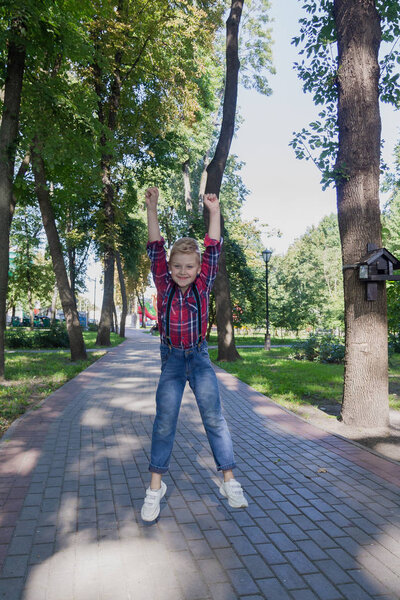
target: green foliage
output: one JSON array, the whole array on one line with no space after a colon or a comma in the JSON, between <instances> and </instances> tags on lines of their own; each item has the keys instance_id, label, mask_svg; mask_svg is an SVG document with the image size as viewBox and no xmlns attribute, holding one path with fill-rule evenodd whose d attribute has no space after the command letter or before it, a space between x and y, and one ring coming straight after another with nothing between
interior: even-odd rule
<instances>
[{"instance_id":1,"label":"green foliage","mask_svg":"<svg viewBox=\"0 0 400 600\"><path fill-rule=\"evenodd\" d=\"M300 360L314 361L324 363L334 363L341 364L344 362L345 346L340 339L330 334L316 335L312 333L306 340L296 342L291 346L294 352L290 357Z\"/></svg>"},{"instance_id":2,"label":"green foliage","mask_svg":"<svg viewBox=\"0 0 400 600\"><path fill-rule=\"evenodd\" d=\"M50 304L55 282L55 278L51 261L42 248L43 244L41 219L37 208L26 205L17 207L12 223L10 240L12 249L16 253L9 279L8 300L8 306L20 305L24 310L31 311L36 303L43 305Z\"/></svg>"},{"instance_id":3,"label":"green foliage","mask_svg":"<svg viewBox=\"0 0 400 600\"><path fill-rule=\"evenodd\" d=\"M291 143L297 158L301 159L312 160L321 173L323 190L332 183L336 184L346 177L345 169L335 166L338 145L337 112L337 75L338 63L336 43L337 39L333 10L333 0L303 0L304 17L300 19L300 32L291 42L299 48L300 62L294 63L298 75L303 84L303 91L312 93L315 106L321 106L317 119L295 134ZM382 101L390 103L398 108L400 104L400 88L398 84L399 75L400 53L397 44L400 33L400 12L399 3L395 0L382 0L376 3L377 9L381 17L382 39L392 45L380 60L380 97Z\"/></svg>"},{"instance_id":4,"label":"green foliage","mask_svg":"<svg viewBox=\"0 0 400 600\"><path fill-rule=\"evenodd\" d=\"M285 256L272 256L270 263L270 289L271 321L274 326L297 331L307 327L328 329L343 328L343 297L340 242L336 215L332 214L321 221L318 226L312 226L297 240L290 246Z\"/></svg>"},{"instance_id":5,"label":"green foliage","mask_svg":"<svg viewBox=\"0 0 400 600\"><path fill-rule=\"evenodd\" d=\"M38 349L43 348L69 348L69 340L65 325L60 323L55 323L48 329L31 331L24 328L9 329L6 331L5 338L6 347L13 349L20 348Z\"/></svg>"}]
</instances>

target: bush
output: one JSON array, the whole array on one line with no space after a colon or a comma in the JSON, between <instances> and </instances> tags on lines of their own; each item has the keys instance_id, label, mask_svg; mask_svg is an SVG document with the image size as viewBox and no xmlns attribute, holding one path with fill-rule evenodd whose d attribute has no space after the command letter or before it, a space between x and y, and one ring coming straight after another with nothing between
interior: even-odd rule
<instances>
[{"instance_id":1,"label":"bush","mask_svg":"<svg viewBox=\"0 0 400 600\"><path fill-rule=\"evenodd\" d=\"M13 329L7 329L5 335L5 346L11 349L22 348L32 348L33 341L33 337L29 330L27 330L24 328L18 328Z\"/></svg>"},{"instance_id":2,"label":"bush","mask_svg":"<svg viewBox=\"0 0 400 600\"><path fill-rule=\"evenodd\" d=\"M28 349L55 348L65 348L69 347L69 340L66 328L62 323L54 323L49 329L32 331L22 328L10 329L6 331L5 339L6 341L6 346L11 349L23 348Z\"/></svg>"},{"instance_id":3,"label":"bush","mask_svg":"<svg viewBox=\"0 0 400 600\"><path fill-rule=\"evenodd\" d=\"M389 333L389 353L391 354L396 353L400 353L400 333L396 333L396 334L391 333L390 335Z\"/></svg>"},{"instance_id":4,"label":"bush","mask_svg":"<svg viewBox=\"0 0 400 600\"><path fill-rule=\"evenodd\" d=\"M98 330L98 325L95 323L89 323L88 326L88 331L95 332L99 331Z\"/></svg>"},{"instance_id":5,"label":"bush","mask_svg":"<svg viewBox=\"0 0 400 600\"><path fill-rule=\"evenodd\" d=\"M326 363L335 363L339 364L344 362L345 347L341 340L330 334L324 335L319 335L311 334L306 340L295 343L290 346L295 352L289 357L299 360L305 360Z\"/></svg>"},{"instance_id":6,"label":"bush","mask_svg":"<svg viewBox=\"0 0 400 600\"><path fill-rule=\"evenodd\" d=\"M60 347L67 348L69 347L69 339L65 325L61 323L54 323L49 329L40 331L35 331L33 336L34 342L34 348L56 348Z\"/></svg>"}]
</instances>

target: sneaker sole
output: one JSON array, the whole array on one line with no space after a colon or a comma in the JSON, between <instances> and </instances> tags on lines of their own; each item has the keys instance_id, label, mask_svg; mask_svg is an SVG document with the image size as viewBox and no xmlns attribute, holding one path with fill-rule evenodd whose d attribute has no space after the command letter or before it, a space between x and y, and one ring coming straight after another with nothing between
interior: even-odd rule
<instances>
[{"instance_id":1,"label":"sneaker sole","mask_svg":"<svg viewBox=\"0 0 400 600\"><path fill-rule=\"evenodd\" d=\"M151 522L155 520L159 515L160 511L160 504L159 502L157 509L152 513L151 517L144 517L142 513L141 512L141 517L143 521L147 522ZM165 493L166 493L167 487L164 483L165 487L165 489L162 483L162 494L160 500L164 497Z\"/></svg>"},{"instance_id":2,"label":"sneaker sole","mask_svg":"<svg viewBox=\"0 0 400 600\"><path fill-rule=\"evenodd\" d=\"M246 500L245 503L234 503L227 495L223 487L221 485L220 490L220 492L222 496L228 499L228 503L231 507L236 508L246 508L248 507L248 503Z\"/></svg>"}]
</instances>

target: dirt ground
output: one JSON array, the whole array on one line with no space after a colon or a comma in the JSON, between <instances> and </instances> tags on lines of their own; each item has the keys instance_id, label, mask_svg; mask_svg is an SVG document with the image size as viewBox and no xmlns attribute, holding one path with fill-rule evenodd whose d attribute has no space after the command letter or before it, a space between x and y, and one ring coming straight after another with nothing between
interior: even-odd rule
<instances>
[{"instance_id":1,"label":"dirt ground","mask_svg":"<svg viewBox=\"0 0 400 600\"><path fill-rule=\"evenodd\" d=\"M340 412L340 405L335 404L317 407L309 406L298 407L294 412L312 424L325 430L351 440L368 447L377 452L395 461L400 461L400 411L390 410L390 427L386 429L380 428L366 429L345 425L336 418Z\"/></svg>"}]
</instances>

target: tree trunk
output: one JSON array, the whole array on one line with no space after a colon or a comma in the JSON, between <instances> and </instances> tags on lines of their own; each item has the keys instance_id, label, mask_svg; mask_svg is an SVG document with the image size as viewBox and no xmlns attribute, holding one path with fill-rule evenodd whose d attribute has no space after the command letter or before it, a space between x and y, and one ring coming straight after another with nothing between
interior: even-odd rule
<instances>
[{"instance_id":1,"label":"tree trunk","mask_svg":"<svg viewBox=\"0 0 400 600\"><path fill-rule=\"evenodd\" d=\"M112 330L118 335L118 319L115 302L113 300L113 326Z\"/></svg>"},{"instance_id":2,"label":"tree trunk","mask_svg":"<svg viewBox=\"0 0 400 600\"><path fill-rule=\"evenodd\" d=\"M51 308L51 323L53 324L55 320L56 316L56 305L58 293L57 283L54 287L52 299Z\"/></svg>"},{"instance_id":3,"label":"tree trunk","mask_svg":"<svg viewBox=\"0 0 400 600\"><path fill-rule=\"evenodd\" d=\"M120 104L121 82L120 66L123 54L117 50L115 57L115 67L109 96L105 102L104 94L107 87L103 80L103 74L98 64L94 65L95 81L95 88L98 98L98 109L99 121L103 126L107 125L108 132L114 132L117 126L117 117ZM114 249L111 241L104 244L104 290L100 321L96 342L97 345L110 346L110 332L113 316L114 278L114 268L115 260ZM112 156L109 152L109 144L104 130L100 138L100 144L102 148L101 166L103 194L104 225L110 239L113 234L113 228L115 219L114 208L114 189L111 179L111 168ZM105 109L108 105L108 118L106 119Z\"/></svg>"},{"instance_id":4,"label":"tree trunk","mask_svg":"<svg viewBox=\"0 0 400 600\"><path fill-rule=\"evenodd\" d=\"M346 343L343 404L341 415L344 423L365 427L386 427L389 421L388 402L388 351L386 295L385 282L378 283L377 301L366 301L366 284L359 280L358 269L352 268L367 252L367 243L382 247L379 199L380 146L381 124L380 120L378 83L379 77L378 55L381 39L380 19L373 0L334 0L334 11L338 40L338 106L339 148L336 166L338 170L337 193L338 215L344 274L345 325Z\"/></svg>"},{"instance_id":5,"label":"tree trunk","mask_svg":"<svg viewBox=\"0 0 400 600\"><path fill-rule=\"evenodd\" d=\"M12 198L10 206L10 228L14 214L17 201L17 197L15 191L16 185L21 184L27 171L28 171L30 162L30 154L28 151L21 163L17 174L15 177L13 188Z\"/></svg>"},{"instance_id":6,"label":"tree trunk","mask_svg":"<svg viewBox=\"0 0 400 600\"><path fill-rule=\"evenodd\" d=\"M103 297L100 321L96 341L96 345L107 346L111 346L110 333L112 325L112 308L114 292L114 253L112 248L107 248L104 254L104 278Z\"/></svg>"},{"instance_id":7,"label":"tree trunk","mask_svg":"<svg viewBox=\"0 0 400 600\"><path fill-rule=\"evenodd\" d=\"M185 203L186 211L188 214L188 221L192 214L193 208L193 204L191 192L191 187L189 169L189 159L182 164L182 172L184 185Z\"/></svg>"},{"instance_id":8,"label":"tree trunk","mask_svg":"<svg viewBox=\"0 0 400 600\"><path fill-rule=\"evenodd\" d=\"M116 262L118 271L120 287L121 291L122 303L122 309L120 323L120 328L119 333L120 337L125 337L125 332L126 318L128 311L128 304L124 276L121 262L121 258L119 252L116 252Z\"/></svg>"},{"instance_id":9,"label":"tree trunk","mask_svg":"<svg viewBox=\"0 0 400 600\"><path fill-rule=\"evenodd\" d=\"M239 27L243 6L243 0L232 0L231 11L226 23L226 74L222 124L220 134L214 156L207 168L207 180L205 193L214 193L219 195L224 171L229 154L231 144L234 133L238 85L238 75L240 65L238 55L238 37ZM226 262L224 248L222 249L217 277L213 289L216 305L216 316L218 336L218 355L217 360L232 362L240 358L235 346L233 319L228 275L226 269ZM204 216L206 224L208 223L208 211L204 210ZM221 227L223 232L223 220L221 216Z\"/></svg>"},{"instance_id":10,"label":"tree trunk","mask_svg":"<svg viewBox=\"0 0 400 600\"><path fill-rule=\"evenodd\" d=\"M3 109L0 131L0 381L4 378L5 357L4 350L6 323L6 307L8 284L9 256L10 216L12 209L13 181L16 148L18 133L21 96L26 54L25 47L18 44L18 38L9 42ZM22 25L15 20L12 29L18 29ZM14 32L18 34L18 30Z\"/></svg>"},{"instance_id":11,"label":"tree trunk","mask_svg":"<svg viewBox=\"0 0 400 600\"><path fill-rule=\"evenodd\" d=\"M45 229L51 255L53 267L56 279L66 323L70 343L71 361L82 360L87 358L85 346L75 301L69 283L60 240L56 226L55 219L45 173L44 163L42 158L38 152L39 145L35 139L31 154L32 158L32 165L35 181L35 188L38 199L42 217L43 223Z\"/></svg>"}]
</instances>

